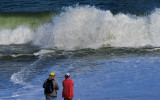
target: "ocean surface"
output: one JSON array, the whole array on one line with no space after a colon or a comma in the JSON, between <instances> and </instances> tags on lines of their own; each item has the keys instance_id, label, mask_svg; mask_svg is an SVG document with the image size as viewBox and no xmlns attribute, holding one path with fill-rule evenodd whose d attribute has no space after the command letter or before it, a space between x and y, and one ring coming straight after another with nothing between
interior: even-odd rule
<instances>
[{"instance_id":1,"label":"ocean surface","mask_svg":"<svg viewBox=\"0 0 160 100\"><path fill-rule=\"evenodd\" d=\"M64 79L64 75L69 72L71 74L71 78L74 82L74 96L73 100L159 100L160 96L160 18L160 1L156 0L1 0L0 3L0 100L45 100L42 86L44 81L47 79L50 72L54 72L56 75L56 80L60 87L56 100L63 100L62 95L62 82Z\"/></svg>"}]
</instances>

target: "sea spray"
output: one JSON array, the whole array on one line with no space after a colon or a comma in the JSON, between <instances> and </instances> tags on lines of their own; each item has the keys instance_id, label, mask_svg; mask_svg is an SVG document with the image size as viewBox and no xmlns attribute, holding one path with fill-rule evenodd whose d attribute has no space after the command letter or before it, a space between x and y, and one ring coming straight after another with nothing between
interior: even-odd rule
<instances>
[{"instance_id":1,"label":"sea spray","mask_svg":"<svg viewBox=\"0 0 160 100\"><path fill-rule=\"evenodd\" d=\"M55 22L54 36L55 46L64 49L71 49L92 48L97 48L110 46L113 47L142 47L150 44L150 41L148 35L149 34L148 29L148 24L145 17L134 17L130 15L120 14L114 15L109 11L103 11L99 9L94 8L96 7L84 6L86 7L78 7L74 8L70 7L66 9L66 12L61 13L60 16L59 16L54 19L56 23Z\"/></svg>"},{"instance_id":2,"label":"sea spray","mask_svg":"<svg viewBox=\"0 0 160 100\"><path fill-rule=\"evenodd\" d=\"M33 38L32 43L35 45L37 45L43 48L53 48L54 46L54 32L53 34L54 27L53 29L54 25L51 23L47 23L43 25L42 25L38 28L37 29L35 33L33 34Z\"/></svg>"},{"instance_id":3,"label":"sea spray","mask_svg":"<svg viewBox=\"0 0 160 100\"><path fill-rule=\"evenodd\" d=\"M36 76L30 74L34 74L35 72L35 70L38 65L43 57L43 55L38 57L40 58L38 59L34 62L34 63L27 66L25 66L19 71L13 74L12 75L10 79L11 81L17 84L27 85L28 84L28 80L32 80L34 76L35 77Z\"/></svg>"},{"instance_id":4,"label":"sea spray","mask_svg":"<svg viewBox=\"0 0 160 100\"><path fill-rule=\"evenodd\" d=\"M17 44L24 44L28 43L32 41L32 35L33 33L31 29L27 27L21 26L17 27L16 29L12 30L8 29L4 29L0 30L0 45L4 45Z\"/></svg>"},{"instance_id":5,"label":"sea spray","mask_svg":"<svg viewBox=\"0 0 160 100\"><path fill-rule=\"evenodd\" d=\"M151 45L157 47L159 47L160 45L160 9L156 9L150 16L149 14L150 19L149 22L150 20L150 25L149 29L151 41L152 41Z\"/></svg>"},{"instance_id":6,"label":"sea spray","mask_svg":"<svg viewBox=\"0 0 160 100\"><path fill-rule=\"evenodd\" d=\"M55 17L54 15L51 22L45 22L47 23L41 25L35 30L32 29L25 26L19 26L18 28L11 30L5 29L1 29L0 32L0 44L2 45L17 44L23 44L30 43L34 45L37 45L43 48L56 48L64 50L71 50L87 48L91 48L95 49L103 47L131 47L136 48L143 47L147 46L158 47L160 46L159 41L160 41L159 36L159 32L160 26L158 20L160 17L160 10L156 9L154 12L149 15L143 16L138 16L127 14L123 14L121 13L114 15L108 10L101 10L91 6L78 6L76 7L68 7L64 9L66 10Z\"/></svg>"}]
</instances>

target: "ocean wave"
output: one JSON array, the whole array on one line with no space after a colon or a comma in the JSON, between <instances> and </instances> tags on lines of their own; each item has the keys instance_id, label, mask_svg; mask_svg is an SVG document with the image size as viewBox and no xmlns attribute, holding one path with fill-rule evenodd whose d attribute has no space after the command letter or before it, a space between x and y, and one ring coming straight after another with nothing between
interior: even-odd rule
<instances>
[{"instance_id":1,"label":"ocean wave","mask_svg":"<svg viewBox=\"0 0 160 100\"><path fill-rule=\"evenodd\" d=\"M150 14L145 16L138 16L129 14L125 14L121 13L114 15L108 10L104 10L98 9L92 6L78 6L76 7L69 7L65 8L65 11L56 16L57 17L53 16L52 21L41 25L35 30L25 26L20 26L15 29L11 30L7 29L1 29L0 32L0 45L19 44L25 44L30 42L31 44L41 46L39 47L46 48L56 48L64 50L73 50L87 48L91 48L95 49L103 47L131 47L136 48L143 47L147 46L158 47L160 46L160 34L159 36L160 28L159 20L160 18L160 9L157 9Z\"/></svg>"},{"instance_id":2,"label":"ocean wave","mask_svg":"<svg viewBox=\"0 0 160 100\"><path fill-rule=\"evenodd\" d=\"M32 41L32 37L33 33L31 29L27 27L24 26L21 26L17 27L17 28L13 30L9 29L4 29L0 30L0 45L4 45L17 44L21 44L30 43L28 42Z\"/></svg>"},{"instance_id":3,"label":"ocean wave","mask_svg":"<svg viewBox=\"0 0 160 100\"><path fill-rule=\"evenodd\" d=\"M6 54L8 55L4 54L0 54L0 59L10 59L21 58L30 57L34 57L36 55L30 54Z\"/></svg>"},{"instance_id":4,"label":"ocean wave","mask_svg":"<svg viewBox=\"0 0 160 100\"><path fill-rule=\"evenodd\" d=\"M52 50L47 50L43 49L38 52L34 53L35 56L39 56L51 53L54 53L56 51Z\"/></svg>"},{"instance_id":5,"label":"ocean wave","mask_svg":"<svg viewBox=\"0 0 160 100\"><path fill-rule=\"evenodd\" d=\"M5 12L0 12L0 29L14 29L18 27L16 26L22 26L20 25L26 26L32 29L36 29L40 25L45 23L51 21L51 19L55 14L56 16L56 12L37 12L33 13L29 12L10 12L6 13L8 12L3 13Z\"/></svg>"}]
</instances>

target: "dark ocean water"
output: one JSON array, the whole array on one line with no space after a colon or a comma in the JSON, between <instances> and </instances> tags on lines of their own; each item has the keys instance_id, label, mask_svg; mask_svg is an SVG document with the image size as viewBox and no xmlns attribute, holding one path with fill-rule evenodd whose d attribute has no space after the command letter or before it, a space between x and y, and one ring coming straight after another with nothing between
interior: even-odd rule
<instances>
[{"instance_id":1,"label":"dark ocean water","mask_svg":"<svg viewBox=\"0 0 160 100\"><path fill-rule=\"evenodd\" d=\"M54 72L56 75L56 79L60 87L58 94L57 100L64 100L61 96L62 90L62 82L64 79L64 74L69 72L74 82L74 96L73 100L158 100L160 97L160 40L160 1L156 0L86 0L11 0L1 0L0 3L0 100L45 100L42 85L50 72Z\"/></svg>"},{"instance_id":2,"label":"dark ocean water","mask_svg":"<svg viewBox=\"0 0 160 100\"><path fill-rule=\"evenodd\" d=\"M105 10L109 10L113 12L117 12L134 13L144 13L149 12L155 9L160 7L160 1L156 0L120 0L2 0L0 4L0 11L3 12L35 12L52 11L58 11L62 9L63 7L74 6L78 4L78 5L82 6L86 5L95 6L98 8Z\"/></svg>"}]
</instances>

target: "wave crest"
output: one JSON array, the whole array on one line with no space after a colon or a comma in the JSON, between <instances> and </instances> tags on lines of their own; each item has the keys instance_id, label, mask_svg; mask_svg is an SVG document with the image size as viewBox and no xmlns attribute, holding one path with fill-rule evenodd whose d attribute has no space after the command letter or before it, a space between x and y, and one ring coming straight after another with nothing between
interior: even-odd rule
<instances>
[{"instance_id":1,"label":"wave crest","mask_svg":"<svg viewBox=\"0 0 160 100\"><path fill-rule=\"evenodd\" d=\"M39 27L34 31L32 29L25 27L21 26L13 30L0 30L0 44L2 45L13 44L22 44L30 42L35 45L39 45L40 47L47 48L57 48L65 50L71 50L87 48L92 48L96 49L102 47L135 47L135 48L147 46L149 45L155 47L159 47L160 45L160 33L159 35L160 30L160 26L159 22L160 16L160 9L156 9L154 12L147 16L138 16L126 14L119 13L119 14L114 15L108 10L106 11L98 9L94 7L88 6L78 6L76 7L67 7L64 12L61 13L55 17L52 18L53 23L48 23L44 24Z\"/></svg>"},{"instance_id":2,"label":"wave crest","mask_svg":"<svg viewBox=\"0 0 160 100\"><path fill-rule=\"evenodd\" d=\"M24 44L29 42L32 41L32 37L33 31L32 33L31 29L28 28L23 26L19 26L19 27L13 30L5 29L0 30L0 45L4 45L17 44Z\"/></svg>"}]
</instances>

